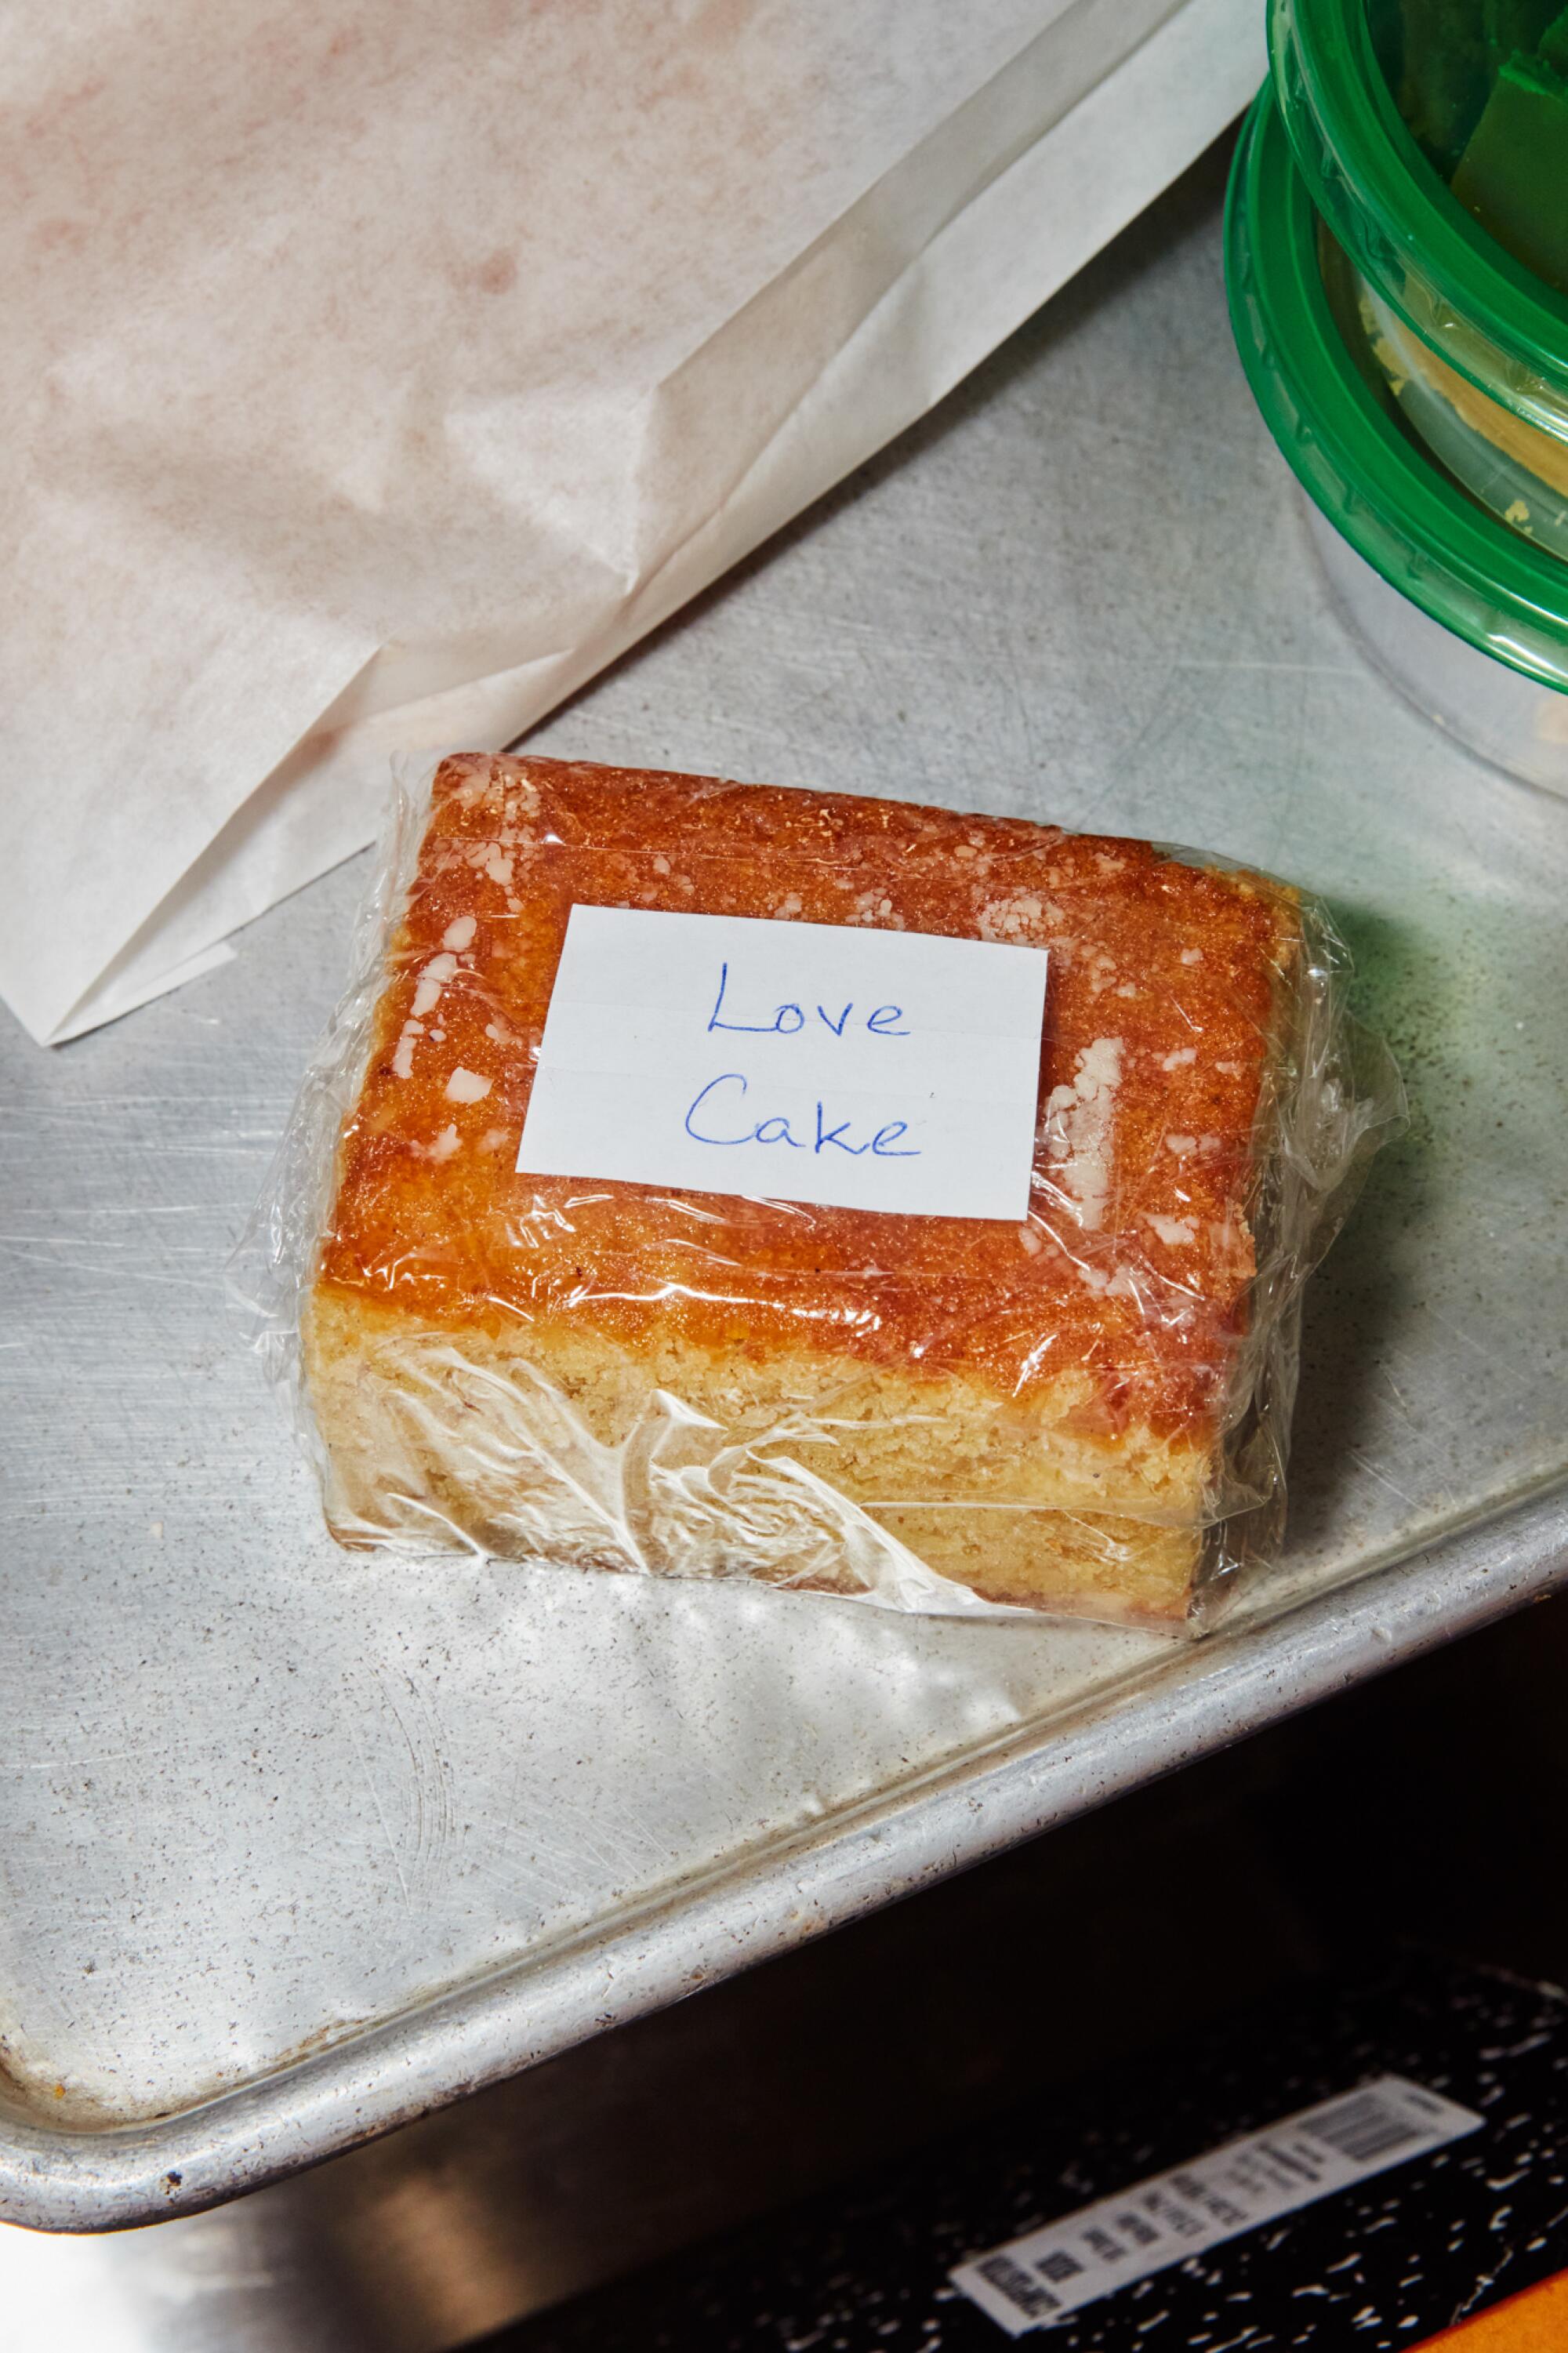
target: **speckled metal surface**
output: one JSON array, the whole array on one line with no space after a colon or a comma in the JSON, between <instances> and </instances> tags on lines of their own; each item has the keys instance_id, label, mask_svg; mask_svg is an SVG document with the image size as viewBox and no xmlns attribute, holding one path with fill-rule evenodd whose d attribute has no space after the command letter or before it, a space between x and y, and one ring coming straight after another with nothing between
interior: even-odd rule
<instances>
[{"instance_id":1,"label":"speckled metal surface","mask_svg":"<svg viewBox=\"0 0 1568 2353\"><path fill-rule=\"evenodd\" d=\"M947 2280L950 2267L1278 2119L1387 2073L1437 2091L1483 2120L1475 2134L1309 2204L1057 2319L1037 2341L1064 2353L1283 2353L1357 2346L1373 2353L1427 2343L1451 2326L1550 2277L1561 2268L1568 2130L1568 2013L1560 1992L1416 1957L1369 1979L1312 1991L1093 2084L1054 2115L1016 2111L883 2177L674 2261L510 2332L493 2353L596 2353L630 2346L651 2353L996 2353L1010 2338Z\"/></svg>"},{"instance_id":2,"label":"speckled metal surface","mask_svg":"<svg viewBox=\"0 0 1568 2353\"><path fill-rule=\"evenodd\" d=\"M227 1320L220 1272L343 968L359 871L345 869L253 927L235 965L53 1056L0 1034L0 1181L7 1290L0 1371L6 1552L0 1601L0 2215L53 2229L95 2230L205 2205L374 2133L1030 1831L1568 1577L1563 969L1566 813L1448 746L1383 686L1340 631L1226 342L1212 188L1175 196L919 430L534 739L551 751L887 792L1188 841L1270 867L1328 895L1363 957L1364 1002L1402 1053L1415 1111L1311 1299L1289 1558L1247 1621L1193 1651L1107 1630L919 1623L828 1601L460 1562L425 1577L331 1547L294 1445Z\"/></svg>"}]
</instances>

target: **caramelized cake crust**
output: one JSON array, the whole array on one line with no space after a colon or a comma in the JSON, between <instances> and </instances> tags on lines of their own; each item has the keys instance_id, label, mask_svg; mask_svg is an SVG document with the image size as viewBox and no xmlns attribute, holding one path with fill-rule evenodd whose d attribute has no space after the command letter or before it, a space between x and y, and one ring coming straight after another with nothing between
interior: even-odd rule
<instances>
[{"instance_id":1,"label":"caramelized cake crust","mask_svg":"<svg viewBox=\"0 0 1568 2353\"><path fill-rule=\"evenodd\" d=\"M1255 1262L1253 1230L1301 929L1295 895L1253 874L1188 865L1145 844L879 800L636 770L472 755L444 762L375 1015L367 1067L339 1147L335 1198L307 1321L306 1377L330 1467L329 1515L348 1542L397 1531L679 1573L764 1573L799 1583L863 1583L846 1555L887 1531L931 1567L991 1599L1142 1617L1181 1615L1218 1498ZM1031 1208L1025 1224L897 1215L513 1172L567 914L574 902L891 928L1045 946L1050 951Z\"/></svg>"}]
</instances>

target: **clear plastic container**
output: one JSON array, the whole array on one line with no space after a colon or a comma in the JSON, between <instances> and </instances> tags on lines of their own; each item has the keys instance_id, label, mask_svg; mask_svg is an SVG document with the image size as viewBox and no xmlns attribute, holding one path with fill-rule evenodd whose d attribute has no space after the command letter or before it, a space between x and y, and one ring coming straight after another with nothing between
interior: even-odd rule
<instances>
[{"instance_id":1,"label":"clear plastic container","mask_svg":"<svg viewBox=\"0 0 1568 2353\"><path fill-rule=\"evenodd\" d=\"M1500 241L1447 183L1405 121L1390 78L1397 63L1391 51L1400 26L1418 14L1387 0L1270 0L1269 34L1273 78L1287 132L1311 199L1363 278L1421 343L1484 396L1534 428L1568 446L1568 296ZM1443 26L1469 19L1452 9Z\"/></svg>"},{"instance_id":2,"label":"clear plastic container","mask_svg":"<svg viewBox=\"0 0 1568 2353\"><path fill-rule=\"evenodd\" d=\"M1561 558L1568 559L1568 446L1489 399L1420 340L1364 279L1355 280L1369 343L1410 426L1455 477L1502 521Z\"/></svg>"},{"instance_id":3,"label":"clear plastic container","mask_svg":"<svg viewBox=\"0 0 1568 2353\"><path fill-rule=\"evenodd\" d=\"M1511 774L1554 792L1568 794L1568 699L1468 646L1388 584L1309 500L1303 501L1308 526L1340 611L1388 680L1432 722Z\"/></svg>"},{"instance_id":4,"label":"clear plastic container","mask_svg":"<svg viewBox=\"0 0 1568 2353\"><path fill-rule=\"evenodd\" d=\"M1243 363L1267 423L1316 510L1312 523L1341 605L1382 668L1421 709L1466 744L1527 781L1568 795L1568 565L1477 503L1436 461L1405 425L1363 327L1356 275L1319 220L1271 87L1255 105L1237 151L1227 212L1226 264L1232 321Z\"/></svg>"}]
</instances>

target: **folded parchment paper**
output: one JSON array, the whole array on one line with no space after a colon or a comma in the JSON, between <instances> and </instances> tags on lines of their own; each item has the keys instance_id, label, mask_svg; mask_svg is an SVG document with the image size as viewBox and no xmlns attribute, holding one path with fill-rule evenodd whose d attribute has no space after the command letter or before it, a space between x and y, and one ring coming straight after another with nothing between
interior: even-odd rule
<instances>
[{"instance_id":1,"label":"folded parchment paper","mask_svg":"<svg viewBox=\"0 0 1568 2353\"><path fill-rule=\"evenodd\" d=\"M73 0L6 18L4 59L0 503L11 528L0 606L0 989L39 1040L60 1040L126 1010L222 957L227 933L369 839L383 804L391 750L503 744L935 401L1190 161L1241 105L1262 72L1258 0L869 0L835 10L795 0L418 0L376 12L343 0Z\"/></svg>"}]
</instances>

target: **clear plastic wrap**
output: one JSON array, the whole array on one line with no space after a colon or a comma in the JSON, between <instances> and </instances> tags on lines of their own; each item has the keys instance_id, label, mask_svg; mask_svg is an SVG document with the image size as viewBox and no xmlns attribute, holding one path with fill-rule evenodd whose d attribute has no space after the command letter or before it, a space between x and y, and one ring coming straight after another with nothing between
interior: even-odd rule
<instances>
[{"instance_id":1,"label":"clear plastic wrap","mask_svg":"<svg viewBox=\"0 0 1568 2353\"><path fill-rule=\"evenodd\" d=\"M289 1400L320 1475L328 1525L345 1546L450 1548L651 1575L741 1577L931 1612L1051 1610L1193 1629L1279 1540L1303 1282L1348 1209L1368 1155L1403 1111L1393 1066L1344 1012L1345 955L1322 909L1279 882L1184 852L883 801L542 761L457 755L399 799L356 944L353 979L313 1063L236 1269L268 1369ZM1050 957L1028 1208L1018 1224L516 1172L519 1145L569 913L574 905L711 913L1037 944Z\"/></svg>"}]
</instances>

